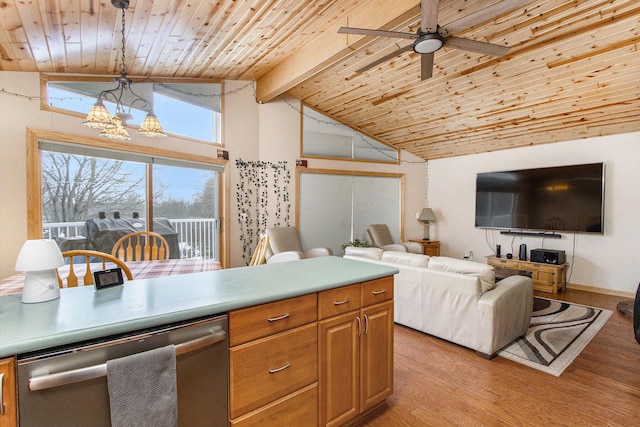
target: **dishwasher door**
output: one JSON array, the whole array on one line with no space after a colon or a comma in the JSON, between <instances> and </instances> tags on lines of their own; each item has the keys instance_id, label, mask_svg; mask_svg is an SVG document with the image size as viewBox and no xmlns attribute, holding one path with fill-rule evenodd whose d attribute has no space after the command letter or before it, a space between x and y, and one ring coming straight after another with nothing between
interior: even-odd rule
<instances>
[{"instance_id":1,"label":"dishwasher door","mask_svg":"<svg viewBox=\"0 0 640 427\"><path fill-rule=\"evenodd\" d=\"M182 427L207 426L228 426L228 379L229 373L227 327L227 316L218 317L171 325L81 344L68 348L60 348L52 351L18 356L18 390L19 422L20 427L75 426L110 427L110 414L106 372L106 361L172 344L176 345L176 367L178 402L178 425Z\"/></svg>"}]
</instances>

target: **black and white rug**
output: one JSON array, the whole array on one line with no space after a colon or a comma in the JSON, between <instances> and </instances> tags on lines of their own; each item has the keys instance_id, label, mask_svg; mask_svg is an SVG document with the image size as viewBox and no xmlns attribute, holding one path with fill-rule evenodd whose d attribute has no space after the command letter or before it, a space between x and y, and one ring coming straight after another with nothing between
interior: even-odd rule
<instances>
[{"instance_id":1,"label":"black and white rug","mask_svg":"<svg viewBox=\"0 0 640 427\"><path fill-rule=\"evenodd\" d=\"M525 337L518 338L512 343L503 348L498 355L559 377L564 371L604 325L611 316L613 312L609 310L538 297L534 298L534 311L530 326Z\"/></svg>"}]
</instances>

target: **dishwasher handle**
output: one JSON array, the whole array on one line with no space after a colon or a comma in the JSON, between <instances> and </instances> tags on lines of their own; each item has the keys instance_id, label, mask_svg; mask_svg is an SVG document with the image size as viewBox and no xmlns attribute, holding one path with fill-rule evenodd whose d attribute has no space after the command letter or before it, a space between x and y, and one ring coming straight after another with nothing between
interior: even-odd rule
<instances>
[{"instance_id":1,"label":"dishwasher handle","mask_svg":"<svg viewBox=\"0 0 640 427\"><path fill-rule=\"evenodd\" d=\"M102 377L107 375L107 363L51 374L34 377L29 379L27 388L31 391L43 390ZM176 357L223 341L227 335L224 330L223 330L189 341L175 345Z\"/></svg>"}]
</instances>

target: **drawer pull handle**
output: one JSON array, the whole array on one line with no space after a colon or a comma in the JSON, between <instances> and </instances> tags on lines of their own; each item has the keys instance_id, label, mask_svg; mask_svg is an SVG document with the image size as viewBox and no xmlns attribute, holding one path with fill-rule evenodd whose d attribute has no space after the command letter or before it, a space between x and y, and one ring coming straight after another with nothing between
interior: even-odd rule
<instances>
[{"instance_id":1,"label":"drawer pull handle","mask_svg":"<svg viewBox=\"0 0 640 427\"><path fill-rule=\"evenodd\" d=\"M285 319L289 317L291 315L288 313L286 313L282 315L277 317L271 317L267 319L269 322L273 322Z\"/></svg>"},{"instance_id":2,"label":"drawer pull handle","mask_svg":"<svg viewBox=\"0 0 640 427\"><path fill-rule=\"evenodd\" d=\"M3 395L4 386L3 382L4 378L4 374L2 373L0 373L0 415L4 415L5 413L5 409Z\"/></svg>"},{"instance_id":3,"label":"drawer pull handle","mask_svg":"<svg viewBox=\"0 0 640 427\"><path fill-rule=\"evenodd\" d=\"M340 305L348 303L350 301L349 298L347 298L341 301L334 301L333 304L336 305Z\"/></svg>"},{"instance_id":4,"label":"drawer pull handle","mask_svg":"<svg viewBox=\"0 0 640 427\"><path fill-rule=\"evenodd\" d=\"M380 289L382 290L375 291L374 289L373 294L374 295L378 295L383 294L387 292L387 289Z\"/></svg>"},{"instance_id":5,"label":"drawer pull handle","mask_svg":"<svg viewBox=\"0 0 640 427\"><path fill-rule=\"evenodd\" d=\"M286 363L286 364L279 368L273 369L269 369L268 372L272 374L275 373L279 372L290 367L290 363Z\"/></svg>"}]
</instances>

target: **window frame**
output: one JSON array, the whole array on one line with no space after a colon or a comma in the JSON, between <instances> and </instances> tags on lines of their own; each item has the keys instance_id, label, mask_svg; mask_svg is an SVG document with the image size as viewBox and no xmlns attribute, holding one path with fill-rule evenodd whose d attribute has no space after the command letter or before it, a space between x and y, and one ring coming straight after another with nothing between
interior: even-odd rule
<instances>
[{"instance_id":1,"label":"window frame","mask_svg":"<svg viewBox=\"0 0 640 427\"><path fill-rule=\"evenodd\" d=\"M296 167L296 185L295 190L296 198L295 223L297 229L302 231L301 227L300 209L301 193L302 192L300 174L317 174L332 175L369 177L390 178L397 179L399 186L399 204L398 208L399 222L399 235L400 241L404 241L405 227L404 215L405 197L405 173L380 172L328 169L314 168ZM352 235L350 238L353 239L356 237ZM350 231L353 234L353 230Z\"/></svg>"},{"instance_id":2,"label":"window frame","mask_svg":"<svg viewBox=\"0 0 640 427\"><path fill-rule=\"evenodd\" d=\"M40 78L40 110L47 111L85 119L87 112L83 113L52 106L48 104L48 82L53 82L57 81L64 82L113 82L114 76L99 76L61 75L41 73ZM220 84L221 99L220 102L220 112L221 116L220 125L220 142L208 141L174 133L165 130L166 134L173 137L221 148L225 147L224 140L225 133L224 128L224 81L215 79L206 80L200 79L184 79L154 78L154 83L178 84L179 83L201 83ZM139 82L149 83L147 77L135 77L127 76L135 83ZM127 122L126 127L137 131L139 126Z\"/></svg>"},{"instance_id":3,"label":"window frame","mask_svg":"<svg viewBox=\"0 0 640 427\"><path fill-rule=\"evenodd\" d=\"M301 102L300 105L300 157L305 158L336 160L354 162L362 162L384 164L399 165L401 161L401 150L363 131L348 125ZM305 113L305 109L311 110L317 114L324 116L329 120L363 137L371 139L382 145L387 147L396 152L396 160L380 160L361 158L357 158L353 156L349 157L329 156L306 154L304 152L305 119L307 116Z\"/></svg>"},{"instance_id":4,"label":"window frame","mask_svg":"<svg viewBox=\"0 0 640 427\"><path fill-rule=\"evenodd\" d=\"M27 128L27 204L28 208L27 225L28 239L42 239L43 224L42 219L42 166L39 141L45 139L97 148L126 152L134 154L147 155L190 162L215 164L223 167L224 171L220 173L219 197L220 203L219 209L221 221L220 236L220 262L223 268L227 268L229 261L229 226L225 219L229 217L229 194L227 190L230 180L229 161L207 156L196 155L151 147L139 146L116 141L51 131Z\"/></svg>"}]
</instances>

